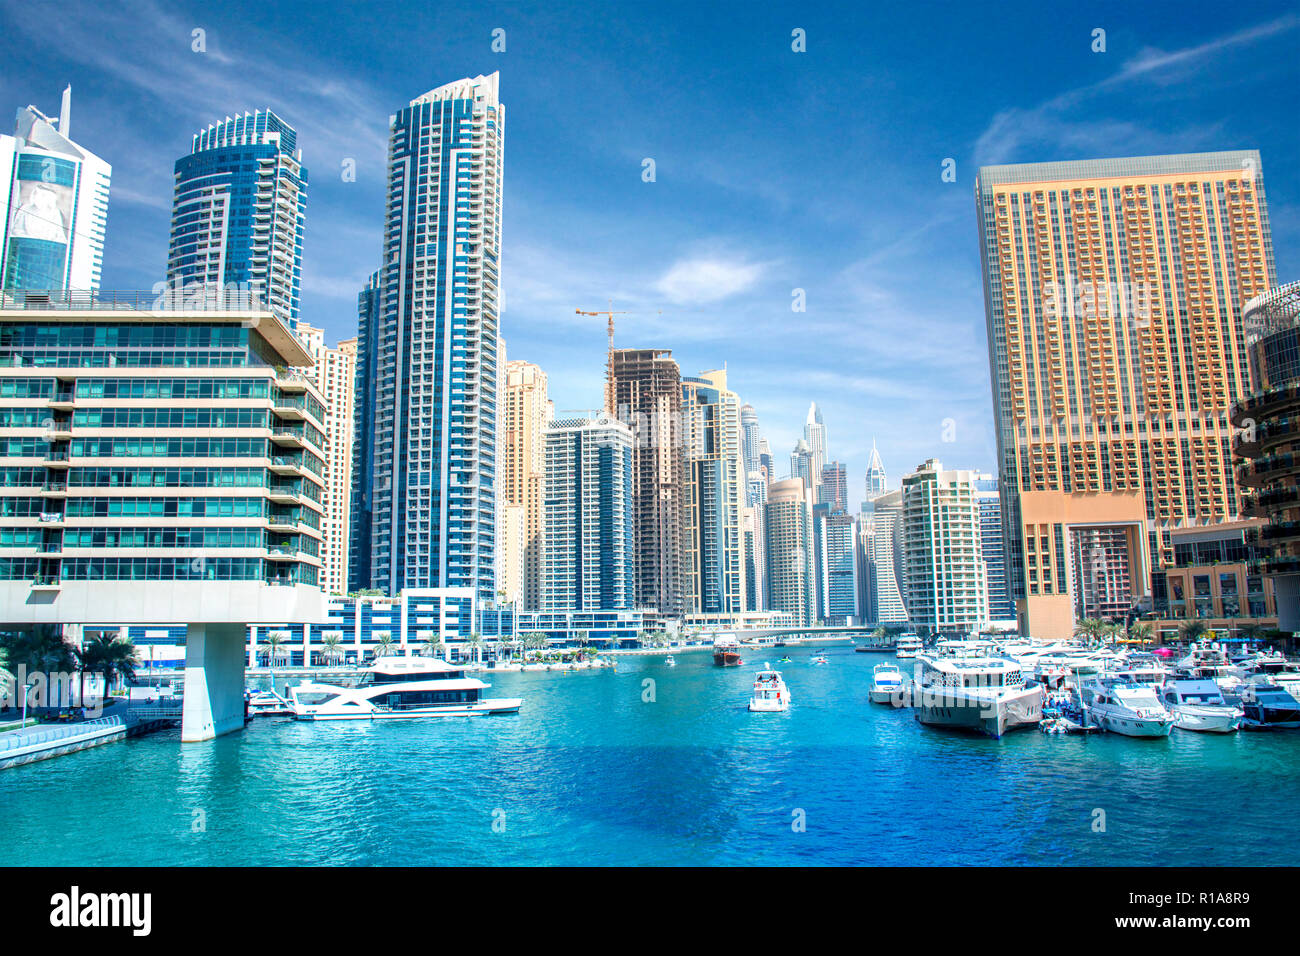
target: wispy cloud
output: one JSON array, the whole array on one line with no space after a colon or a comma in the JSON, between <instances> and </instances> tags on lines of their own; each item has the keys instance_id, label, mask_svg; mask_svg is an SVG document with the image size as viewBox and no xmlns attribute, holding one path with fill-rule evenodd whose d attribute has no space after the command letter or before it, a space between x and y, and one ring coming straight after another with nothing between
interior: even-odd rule
<instances>
[{"instance_id":1,"label":"wispy cloud","mask_svg":"<svg viewBox=\"0 0 1300 956\"><path fill-rule=\"evenodd\" d=\"M706 256L679 260L673 263L655 285L656 289L671 302L681 304L718 302L751 289L763 275L766 264L742 260Z\"/></svg>"}]
</instances>

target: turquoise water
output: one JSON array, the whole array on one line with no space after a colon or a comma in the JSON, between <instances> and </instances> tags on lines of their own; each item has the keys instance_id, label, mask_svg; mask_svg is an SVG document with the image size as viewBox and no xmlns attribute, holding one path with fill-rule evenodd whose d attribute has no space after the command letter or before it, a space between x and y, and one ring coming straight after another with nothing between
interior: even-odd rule
<instances>
[{"instance_id":1,"label":"turquoise water","mask_svg":"<svg viewBox=\"0 0 1300 956\"><path fill-rule=\"evenodd\" d=\"M1134 740L1116 736L1052 737L1030 730L994 740L923 728L909 712L866 703L871 666L885 657L829 649L830 666L809 666L814 650L793 650L784 670L794 704L788 714L749 714L745 708L755 667L716 669L707 654L681 653L674 669L657 658L623 658L617 672L494 674L492 696L524 696L523 713L506 717L328 725L263 718L239 734L181 747L175 734L160 734L0 772L0 865L639 864L898 864L1295 865L1300 862L1294 807L1300 791L1300 732L1245 733L1224 737L1175 732L1168 740ZM1094 809L1105 810L1105 832L1094 832ZM645 679L653 679L654 702L644 702Z\"/></svg>"}]
</instances>

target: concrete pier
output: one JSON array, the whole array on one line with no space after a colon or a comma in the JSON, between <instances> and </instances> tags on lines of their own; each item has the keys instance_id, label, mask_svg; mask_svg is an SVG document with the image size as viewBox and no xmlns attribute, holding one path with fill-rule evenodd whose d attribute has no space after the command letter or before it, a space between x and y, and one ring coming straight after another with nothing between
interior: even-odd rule
<instances>
[{"instance_id":1,"label":"concrete pier","mask_svg":"<svg viewBox=\"0 0 1300 956\"><path fill-rule=\"evenodd\" d=\"M184 697L181 736L182 742L203 741L244 728L244 669L245 625L231 623L187 625Z\"/></svg>"}]
</instances>

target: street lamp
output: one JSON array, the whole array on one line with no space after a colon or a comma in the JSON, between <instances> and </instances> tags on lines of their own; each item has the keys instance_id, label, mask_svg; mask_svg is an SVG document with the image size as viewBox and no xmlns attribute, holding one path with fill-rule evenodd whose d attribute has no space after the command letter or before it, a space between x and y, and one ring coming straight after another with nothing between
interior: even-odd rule
<instances>
[{"instance_id":1,"label":"street lamp","mask_svg":"<svg viewBox=\"0 0 1300 956\"><path fill-rule=\"evenodd\" d=\"M24 686L23 705L20 727L26 728L26 717L28 698L32 689L36 686L35 680Z\"/></svg>"}]
</instances>

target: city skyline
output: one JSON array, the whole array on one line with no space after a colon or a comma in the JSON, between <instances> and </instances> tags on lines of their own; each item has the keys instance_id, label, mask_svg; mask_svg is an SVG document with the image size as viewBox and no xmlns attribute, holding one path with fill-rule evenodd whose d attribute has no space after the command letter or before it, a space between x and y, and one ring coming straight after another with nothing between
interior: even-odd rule
<instances>
[{"instance_id":1,"label":"city skyline","mask_svg":"<svg viewBox=\"0 0 1300 956\"><path fill-rule=\"evenodd\" d=\"M226 13L190 17L143 4L134 31L100 21L93 8L53 25L15 5L4 8L14 67L0 83L7 101L54 111L58 90L71 81L79 106L74 136L115 164L103 288L148 287L165 272L171 162L185 151L193 131L245 110L270 107L296 128L314 182L305 238L302 316L335 342L355 334L355 301L381 247L386 116L421 90L452 77L501 70L503 98L529 117L512 138L511 204L503 269L503 333L510 353L547 369L559 408L598 405L605 345L599 320L573 316L574 307L628 309L615 345L672 349L684 369L728 367L731 386L753 407L779 462L795 444L809 401L818 402L856 500L874 439L896 475L937 454L964 467L996 470L975 230L968 213L977 164L1259 148L1265 169L1295 152L1296 132L1286 124L1283 91L1296 68L1278 54L1294 36L1297 19L1261 8L1218 16L1212 29L1171 23L1156 10L1057 16L1028 12L998 42L973 14L954 10L934 20L920 57L909 32L888 17L843 24L841 16L768 13L735 21L728 35L693 28L695 14L616 11L608 27L505 8L440 11L438 39L387 46L376 79L336 64L375 61L307 9L251 32L237 3ZM1297 271L1296 185L1280 177L1269 184L1278 275ZM824 81L865 97L862 104L823 96L775 138L766 124L771 107ZM717 142L702 143L694 118L675 130L662 117L688 103L704 114L726 107L729 124ZM584 87L584 122L611 134L569 151L577 125L548 102ZM986 70L1003 43L1020 44L1024 69ZM158 89L138 63L145 47L176 81ZM583 78L617 60L623 80L587 90ZM677 89L674 80L717 62L716 82ZM379 15L418 27L429 14L396 7ZM1045 60L1065 57L1070 80L1043 80ZM738 63L753 61L770 82L758 93ZM300 30L311 52L288 54L279 40ZM1096 26L1108 29L1106 54L1088 48ZM790 31L806 29L808 53L791 51ZM805 289L808 312L790 312L794 288ZM642 159L656 160L656 182L642 183ZM940 179L945 158L956 159L956 182ZM497 27L506 30L505 53L490 49ZM550 225L558 217L572 226L559 241ZM37 90L14 78L50 76ZM346 159L355 160L355 181L344 180ZM78 43L93 32L115 42ZM709 228L697 228L700 207L709 214ZM581 188L564 171L580 167ZM1195 90L1179 84L1197 70ZM834 109L835 130L821 129Z\"/></svg>"}]
</instances>

